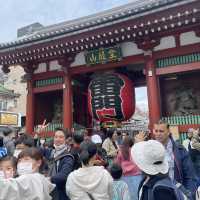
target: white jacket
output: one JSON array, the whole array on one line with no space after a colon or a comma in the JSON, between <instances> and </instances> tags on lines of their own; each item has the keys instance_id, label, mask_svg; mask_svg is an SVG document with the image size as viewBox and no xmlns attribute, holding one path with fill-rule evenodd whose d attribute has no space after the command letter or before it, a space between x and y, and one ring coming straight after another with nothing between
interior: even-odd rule
<instances>
[{"instance_id":1,"label":"white jacket","mask_svg":"<svg viewBox=\"0 0 200 200\"><path fill-rule=\"evenodd\" d=\"M17 178L5 179L1 179L0 177L0 199L3 200L50 200L52 199L49 193L53 190L55 186L46 178L42 175L38 173L33 173L35 174L31 174L23 175Z\"/></svg>"},{"instance_id":2,"label":"white jacket","mask_svg":"<svg viewBox=\"0 0 200 200\"><path fill-rule=\"evenodd\" d=\"M111 200L112 198L112 188L113 180L111 176L108 172L107 170L100 166L93 166L91 167L87 167L76 170L69 175L67 180L66 187L66 191L71 200L90 200L89 196L88 196L87 192L91 194L94 198L96 200Z\"/></svg>"}]
</instances>

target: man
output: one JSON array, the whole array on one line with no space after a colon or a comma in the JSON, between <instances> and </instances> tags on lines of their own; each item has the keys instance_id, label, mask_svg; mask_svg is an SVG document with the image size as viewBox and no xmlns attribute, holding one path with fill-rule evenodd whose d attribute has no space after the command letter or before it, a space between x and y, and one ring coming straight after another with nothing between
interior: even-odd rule
<instances>
[{"instance_id":1,"label":"man","mask_svg":"<svg viewBox=\"0 0 200 200\"><path fill-rule=\"evenodd\" d=\"M183 186L193 194L194 194L197 188L197 181L196 176L190 157L188 153L183 146L179 144L174 141L169 130L169 125L163 121L159 121L158 123L154 124L153 134L156 140L163 144L166 150L165 160L166 159L167 159L169 166L169 175L171 179L182 184Z\"/></svg>"},{"instance_id":2,"label":"man","mask_svg":"<svg viewBox=\"0 0 200 200\"><path fill-rule=\"evenodd\" d=\"M65 189L65 185L68 175L73 171L74 163L74 158L69 152L67 149L66 144L66 134L64 130L62 129L58 129L55 131L54 140L54 148L55 148L52 152L53 159L53 163L51 167L50 174L49 172L51 182L55 184L56 186L55 190L54 190L52 195L54 200L69 200L69 199L66 195Z\"/></svg>"}]
</instances>

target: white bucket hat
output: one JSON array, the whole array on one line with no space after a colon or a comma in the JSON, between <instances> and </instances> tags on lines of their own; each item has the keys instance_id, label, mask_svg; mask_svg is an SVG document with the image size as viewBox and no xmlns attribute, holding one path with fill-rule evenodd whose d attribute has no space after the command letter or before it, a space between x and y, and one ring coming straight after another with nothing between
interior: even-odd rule
<instances>
[{"instance_id":1,"label":"white bucket hat","mask_svg":"<svg viewBox=\"0 0 200 200\"><path fill-rule=\"evenodd\" d=\"M100 136L96 134L97 135L94 135L91 137L91 141L96 144L102 144L102 140Z\"/></svg>"},{"instance_id":2,"label":"white bucket hat","mask_svg":"<svg viewBox=\"0 0 200 200\"><path fill-rule=\"evenodd\" d=\"M165 158L165 149L163 145L159 142L155 140L148 140L150 141L146 141L137 143L132 147L131 152L132 159L134 160L136 164L141 170L147 174L151 175L155 175L160 173L165 174L168 172L169 168L167 160Z\"/></svg>"}]
</instances>

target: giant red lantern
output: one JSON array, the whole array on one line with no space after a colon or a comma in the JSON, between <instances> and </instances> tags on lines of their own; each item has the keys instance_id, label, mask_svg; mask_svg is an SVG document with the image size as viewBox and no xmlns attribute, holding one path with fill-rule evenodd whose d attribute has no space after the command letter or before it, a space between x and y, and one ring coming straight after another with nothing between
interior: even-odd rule
<instances>
[{"instance_id":1,"label":"giant red lantern","mask_svg":"<svg viewBox=\"0 0 200 200\"><path fill-rule=\"evenodd\" d=\"M121 121L129 120L134 113L135 109L135 92L132 81L125 76L120 74L114 73L106 73L97 76L90 82L88 90L88 99L89 111L93 118L102 122L110 121L114 120Z\"/></svg>"}]
</instances>

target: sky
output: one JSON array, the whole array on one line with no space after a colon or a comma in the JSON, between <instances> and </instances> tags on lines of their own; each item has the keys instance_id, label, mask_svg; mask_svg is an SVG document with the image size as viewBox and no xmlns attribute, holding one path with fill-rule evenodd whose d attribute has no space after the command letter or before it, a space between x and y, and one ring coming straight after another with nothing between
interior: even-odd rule
<instances>
[{"instance_id":1,"label":"sky","mask_svg":"<svg viewBox=\"0 0 200 200\"><path fill-rule=\"evenodd\" d=\"M0 24L1 28L0 35L0 43L12 40L16 38L17 34L17 29L28 25L33 23L38 22L45 26L54 24L85 16L109 9L132 2L137 0L6 0L6 2L2 3L0 7ZM136 100L137 104L141 107L147 107L147 99L146 88L137 88L136 91Z\"/></svg>"},{"instance_id":2,"label":"sky","mask_svg":"<svg viewBox=\"0 0 200 200\"><path fill-rule=\"evenodd\" d=\"M89 15L118 6L135 1L133 0L6 0L6 2L1 4L0 9L0 23L1 27L0 36L0 42L8 41L16 38L17 29L35 22L38 22L45 26L50 25L69 20Z\"/></svg>"}]
</instances>

